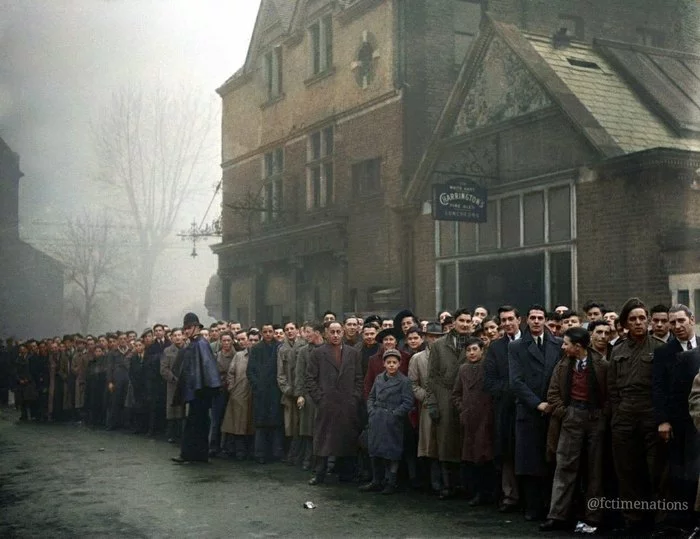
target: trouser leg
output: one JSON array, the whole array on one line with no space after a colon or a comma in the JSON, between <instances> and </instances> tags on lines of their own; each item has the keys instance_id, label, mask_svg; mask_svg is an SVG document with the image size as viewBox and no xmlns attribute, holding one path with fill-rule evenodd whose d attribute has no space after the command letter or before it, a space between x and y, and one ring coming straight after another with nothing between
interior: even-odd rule
<instances>
[{"instance_id":1,"label":"trouser leg","mask_svg":"<svg viewBox=\"0 0 700 539\"><path fill-rule=\"evenodd\" d=\"M438 492L443 489L442 473L440 463L435 459L429 459L431 488L436 492Z\"/></svg>"},{"instance_id":2,"label":"trouser leg","mask_svg":"<svg viewBox=\"0 0 700 539\"><path fill-rule=\"evenodd\" d=\"M503 456L501 468L501 487L503 494L503 498L502 503L505 505L514 505L519 503L519 490L517 477L515 473L514 460L514 455L510 454L504 454Z\"/></svg>"},{"instance_id":3,"label":"trouser leg","mask_svg":"<svg viewBox=\"0 0 700 539\"><path fill-rule=\"evenodd\" d=\"M586 434L584 423L589 411L569 407L563 420L556 453L556 466L552 488L548 518L556 520L564 520L568 519L577 482L582 446Z\"/></svg>"}]
</instances>

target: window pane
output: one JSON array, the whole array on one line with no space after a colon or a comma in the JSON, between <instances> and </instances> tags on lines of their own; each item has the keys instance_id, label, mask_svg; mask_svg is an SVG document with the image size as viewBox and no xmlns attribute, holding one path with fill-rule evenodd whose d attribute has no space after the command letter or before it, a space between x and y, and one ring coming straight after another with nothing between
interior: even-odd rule
<instances>
[{"instance_id":1,"label":"window pane","mask_svg":"<svg viewBox=\"0 0 700 539\"><path fill-rule=\"evenodd\" d=\"M538 245L544 243L544 233L545 229L544 218L544 192L538 192L525 195L523 200L524 220L524 241L525 245Z\"/></svg>"},{"instance_id":2,"label":"window pane","mask_svg":"<svg viewBox=\"0 0 700 539\"><path fill-rule=\"evenodd\" d=\"M564 187L554 188L549 190L549 242L563 241L571 239L571 212L570 187L566 186Z\"/></svg>"},{"instance_id":3,"label":"window pane","mask_svg":"<svg viewBox=\"0 0 700 539\"><path fill-rule=\"evenodd\" d=\"M690 308L694 311L697 311L700 307L700 289L696 289L693 294L694 298L694 305ZM690 307L688 304L685 305Z\"/></svg>"},{"instance_id":4,"label":"window pane","mask_svg":"<svg viewBox=\"0 0 700 539\"><path fill-rule=\"evenodd\" d=\"M327 69L331 67L333 63L333 38L332 17L328 15L324 20L324 40L325 44L324 57L324 61L323 70Z\"/></svg>"},{"instance_id":5,"label":"window pane","mask_svg":"<svg viewBox=\"0 0 700 539\"><path fill-rule=\"evenodd\" d=\"M272 153L266 153L264 157L264 164L265 172L264 170L265 178L270 177L273 173L273 158Z\"/></svg>"},{"instance_id":6,"label":"window pane","mask_svg":"<svg viewBox=\"0 0 700 539\"><path fill-rule=\"evenodd\" d=\"M455 222L441 221L439 222L440 238L440 256L449 256L455 254Z\"/></svg>"},{"instance_id":7,"label":"window pane","mask_svg":"<svg viewBox=\"0 0 700 539\"><path fill-rule=\"evenodd\" d=\"M282 148L277 148L274 153L274 165L273 169L275 174L282 173L284 166L284 161L283 152Z\"/></svg>"},{"instance_id":8,"label":"window pane","mask_svg":"<svg viewBox=\"0 0 700 539\"><path fill-rule=\"evenodd\" d=\"M321 132L316 132L311 135L310 143L311 141L311 160L315 160L320 159L321 155Z\"/></svg>"},{"instance_id":9,"label":"window pane","mask_svg":"<svg viewBox=\"0 0 700 539\"><path fill-rule=\"evenodd\" d=\"M479 238L479 251L481 252L497 249L497 226L498 220L497 205L496 201L487 202L487 222L478 224Z\"/></svg>"},{"instance_id":10,"label":"window pane","mask_svg":"<svg viewBox=\"0 0 700 539\"><path fill-rule=\"evenodd\" d=\"M326 182L326 193L325 204L331 204L334 199L334 186L333 167L333 163L326 163L324 166L324 174Z\"/></svg>"},{"instance_id":11,"label":"window pane","mask_svg":"<svg viewBox=\"0 0 700 539\"><path fill-rule=\"evenodd\" d=\"M678 290L677 297L677 303L679 303L687 306L689 303L689 290L685 289L686 290Z\"/></svg>"},{"instance_id":12,"label":"window pane","mask_svg":"<svg viewBox=\"0 0 700 539\"><path fill-rule=\"evenodd\" d=\"M311 184L312 188L313 203L313 207L319 207L321 204L321 171L320 167L315 167L311 169L312 176L312 180Z\"/></svg>"},{"instance_id":13,"label":"window pane","mask_svg":"<svg viewBox=\"0 0 700 539\"><path fill-rule=\"evenodd\" d=\"M544 296L544 254L510 257L499 257L492 260L464 262L459 264L459 284L460 292L459 305L467 305L471 306L482 304L492 309L504 304L522 305L526 306L535 303L541 303Z\"/></svg>"},{"instance_id":14,"label":"window pane","mask_svg":"<svg viewBox=\"0 0 700 539\"><path fill-rule=\"evenodd\" d=\"M458 224L458 249L460 253L476 253L476 223L460 222Z\"/></svg>"},{"instance_id":15,"label":"window pane","mask_svg":"<svg viewBox=\"0 0 700 539\"><path fill-rule=\"evenodd\" d=\"M520 202L519 197L510 197L501 201L501 248L512 248L520 246Z\"/></svg>"},{"instance_id":16,"label":"window pane","mask_svg":"<svg viewBox=\"0 0 700 539\"><path fill-rule=\"evenodd\" d=\"M334 137L333 126L328 128L324 129L323 133L324 135L324 146L323 151L324 151L323 155L326 156L332 155L334 150Z\"/></svg>"},{"instance_id":17,"label":"window pane","mask_svg":"<svg viewBox=\"0 0 700 539\"><path fill-rule=\"evenodd\" d=\"M313 25L310 29L311 38L312 56L312 69L314 74L320 73L321 69L321 58L320 49L321 45L320 30L320 26L318 23Z\"/></svg>"},{"instance_id":18,"label":"window pane","mask_svg":"<svg viewBox=\"0 0 700 539\"><path fill-rule=\"evenodd\" d=\"M440 310L449 310L453 313L456 306L456 275L455 264L448 264L440 266L442 290L440 301Z\"/></svg>"},{"instance_id":19,"label":"window pane","mask_svg":"<svg viewBox=\"0 0 700 539\"><path fill-rule=\"evenodd\" d=\"M572 285L571 262L571 255L570 251L558 253L551 253L550 258L550 284L551 306L562 305L572 305Z\"/></svg>"}]
</instances>

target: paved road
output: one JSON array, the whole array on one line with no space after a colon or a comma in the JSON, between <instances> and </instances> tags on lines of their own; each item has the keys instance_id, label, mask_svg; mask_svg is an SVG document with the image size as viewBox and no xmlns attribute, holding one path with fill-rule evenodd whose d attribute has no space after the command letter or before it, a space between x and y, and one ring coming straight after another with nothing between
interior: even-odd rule
<instances>
[{"instance_id":1,"label":"paved road","mask_svg":"<svg viewBox=\"0 0 700 539\"><path fill-rule=\"evenodd\" d=\"M167 443L124 433L95 431L70 425L15 424L15 412L1 410L0 415L0 537L189 537L198 539L212 537L527 537L542 537L534 525L524 522L520 516L505 518L492 508L469 509L461 499L441 502L428 495L403 493L393 496L359 493L354 485L329 484L319 488L306 485L308 473L279 464L260 465L220 460L209 464L177 466L168 460L177 451ZM312 510L303 509L303 502L312 500L318 507Z\"/></svg>"}]
</instances>

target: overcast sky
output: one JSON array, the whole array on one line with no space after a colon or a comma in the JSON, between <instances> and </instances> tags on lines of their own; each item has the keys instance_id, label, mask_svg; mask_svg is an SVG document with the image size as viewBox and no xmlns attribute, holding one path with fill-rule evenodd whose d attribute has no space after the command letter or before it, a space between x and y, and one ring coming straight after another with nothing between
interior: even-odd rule
<instances>
[{"instance_id":1,"label":"overcast sky","mask_svg":"<svg viewBox=\"0 0 700 539\"><path fill-rule=\"evenodd\" d=\"M185 84L196 87L220 109L220 101L214 90L243 64L259 4L259 0L0 0L0 134L20 156L23 173L20 207L22 237L40 247L50 239L53 225L86 205L100 205L100 197L91 180L95 166L90 130L91 120L110 99L112 92L128 84L144 86ZM168 295L169 301L156 301L152 314L155 318L171 315L173 293L182 307L202 302L207 281L216 270L216 258L205 244L198 247L198 259L188 258L192 245L173 238L165 255L168 259L167 285L159 288L155 299ZM200 220L220 177L219 162L212 162L211 179L199 188L194 199L181 214L179 227L183 229L194 219ZM217 122L212 141L219 156L220 130ZM210 217L219 210L216 204Z\"/></svg>"}]
</instances>

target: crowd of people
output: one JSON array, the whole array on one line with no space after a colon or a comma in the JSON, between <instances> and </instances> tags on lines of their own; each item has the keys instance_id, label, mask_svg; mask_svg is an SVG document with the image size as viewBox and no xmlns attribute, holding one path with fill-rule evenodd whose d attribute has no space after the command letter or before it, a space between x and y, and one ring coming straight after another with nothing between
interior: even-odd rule
<instances>
[{"instance_id":1,"label":"crowd of people","mask_svg":"<svg viewBox=\"0 0 700 539\"><path fill-rule=\"evenodd\" d=\"M21 421L74 421L94 428L125 429L151 436L164 431L168 442L181 445L175 463L207 462L214 457L266 462L279 461L310 471L309 485L322 485L332 473L341 482L359 481L361 491L392 494L402 487L433 492L441 499L464 497L468 506L495 505L501 513L521 512L527 521L541 521L541 531L569 529L590 534L615 529L627 534L641 534L656 529L658 534L699 537L700 474L700 357L693 313L684 305L646 307L638 298L629 299L617 313L597 302L587 302L581 315L562 305L549 312L542 305L531 305L522 317L517 308L505 304L492 314L484 306L439 313L436 322L422 320L408 309L387 320L375 315L338 317L328 310L320 321L244 328L238 322L218 322L205 329L193 312L185 315L181 328L157 324L139 334L131 331L18 342L8 339L0 352L0 406L12 390Z\"/></svg>"}]
</instances>

